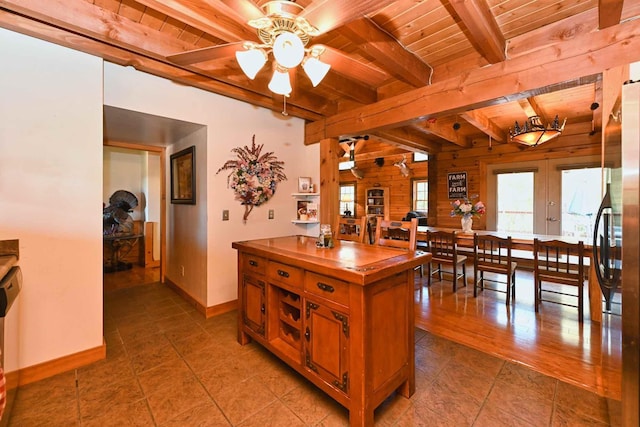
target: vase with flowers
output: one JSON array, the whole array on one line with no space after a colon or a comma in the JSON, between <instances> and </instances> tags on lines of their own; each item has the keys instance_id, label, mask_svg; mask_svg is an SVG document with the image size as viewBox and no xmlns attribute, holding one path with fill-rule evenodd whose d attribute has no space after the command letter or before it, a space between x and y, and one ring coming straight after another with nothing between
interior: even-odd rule
<instances>
[{"instance_id":1,"label":"vase with flowers","mask_svg":"<svg viewBox=\"0 0 640 427\"><path fill-rule=\"evenodd\" d=\"M472 233L472 222L474 216L478 217L485 213L486 208L482 201L472 202L479 196L475 195L470 198L466 198L463 200L455 200L452 204L451 216L461 216L461 224L463 233Z\"/></svg>"}]
</instances>

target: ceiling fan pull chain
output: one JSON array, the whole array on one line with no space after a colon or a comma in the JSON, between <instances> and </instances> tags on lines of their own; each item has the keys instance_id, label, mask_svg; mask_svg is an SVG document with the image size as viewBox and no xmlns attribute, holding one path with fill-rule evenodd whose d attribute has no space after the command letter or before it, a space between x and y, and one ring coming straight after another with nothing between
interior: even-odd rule
<instances>
[{"instance_id":1,"label":"ceiling fan pull chain","mask_svg":"<svg viewBox=\"0 0 640 427\"><path fill-rule=\"evenodd\" d=\"M287 96L285 95L283 95L283 110L281 114L284 116L288 116L288 112L286 110L286 100Z\"/></svg>"}]
</instances>

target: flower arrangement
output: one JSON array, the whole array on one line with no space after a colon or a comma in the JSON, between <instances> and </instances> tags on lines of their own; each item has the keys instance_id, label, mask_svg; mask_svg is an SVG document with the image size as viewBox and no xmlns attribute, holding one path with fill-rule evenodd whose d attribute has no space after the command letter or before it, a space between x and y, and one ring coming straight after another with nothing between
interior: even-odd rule
<instances>
[{"instance_id":1,"label":"flower arrangement","mask_svg":"<svg viewBox=\"0 0 640 427\"><path fill-rule=\"evenodd\" d=\"M468 218L475 216L480 216L485 213L486 209L484 203L481 201L474 203L470 200L477 198L478 196L476 195L471 197L471 199L455 200L452 204L451 216L460 216Z\"/></svg>"},{"instance_id":2,"label":"flower arrangement","mask_svg":"<svg viewBox=\"0 0 640 427\"><path fill-rule=\"evenodd\" d=\"M227 169L231 171L227 178L227 184L235 191L235 198L245 206L245 212L243 218L245 222L254 207L259 206L266 202L275 194L277 183L287 179L283 170L284 162L280 161L270 152L261 155L262 145L255 145L255 135L253 135L251 149L247 146L235 148L230 151L237 154L238 160L228 160L215 174Z\"/></svg>"}]
</instances>

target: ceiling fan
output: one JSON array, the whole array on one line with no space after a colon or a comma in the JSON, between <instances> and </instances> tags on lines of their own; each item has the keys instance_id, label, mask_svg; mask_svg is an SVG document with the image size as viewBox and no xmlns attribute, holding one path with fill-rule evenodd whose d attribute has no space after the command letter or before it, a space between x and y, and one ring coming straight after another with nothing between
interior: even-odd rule
<instances>
[{"instance_id":1,"label":"ceiling fan","mask_svg":"<svg viewBox=\"0 0 640 427\"><path fill-rule=\"evenodd\" d=\"M256 40L235 40L228 43L168 56L167 59L179 65L186 65L235 55L238 64L247 77L253 80L269 60L269 53L273 54L273 73L268 87L273 93L289 96L292 91L290 75L300 64L314 87L318 85L330 70L349 72L353 73L353 67L363 65L338 50L322 44L311 44L312 39L326 32L379 9L389 2L380 0L316 0L311 2L306 8L292 1L286 0L276 0L265 3L259 8L252 0L220 0L228 10L228 16L255 30Z\"/></svg>"}]
</instances>

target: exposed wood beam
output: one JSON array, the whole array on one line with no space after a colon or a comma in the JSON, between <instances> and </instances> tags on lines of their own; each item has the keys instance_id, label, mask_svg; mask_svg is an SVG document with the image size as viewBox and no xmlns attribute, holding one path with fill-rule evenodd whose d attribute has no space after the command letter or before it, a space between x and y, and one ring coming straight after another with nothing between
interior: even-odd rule
<instances>
[{"instance_id":1,"label":"exposed wood beam","mask_svg":"<svg viewBox=\"0 0 640 427\"><path fill-rule=\"evenodd\" d=\"M607 28L619 24L621 19L623 7L624 0L598 0L598 7L599 29Z\"/></svg>"},{"instance_id":2,"label":"exposed wood beam","mask_svg":"<svg viewBox=\"0 0 640 427\"><path fill-rule=\"evenodd\" d=\"M411 151L416 151L428 154L433 154L439 152L441 149L441 145L425 138L418 131L407 128L400 128L398 129L392 129L376 132L375 135L390 144Z\"/></svg>"},{"instance_id":3,"label":"exposed wood beam","mask_svg":"<svg viewBox=\"0 0 640 427\"><path fill-rule=\"evenodd\" d=\"M421 87L428 84L432 69L418 57L404 48L397 40L377 26L370 19L362 18L351 22L348 26L341 27L338 32L357 43L360 49L380 63L389 74L416 87Z\"/></svg>"},{"instance_id":4,"label":"exposed wood beam","mask_svg":"<svg viewBox=\"0 0 640 427\"><path fill-rule=\"evenodd\" d=\"M374 12L388 5L388 0L316 0L306 8L302 14L313 25L322 33L326 32Z\"/></svg>"},{"instance_id":5,"label":"exposed wood beam","mask_svg":"<svg viewBox=\"0 0 640 427\"><path fill-rule=\"evenodd\" d=\"M505 39L490 9L485 0L452 0L449 2L462 22L469 32L470 41L487 61L493 64L501 62L506 59L505 52Z\"/></svg>"},{"instance_id":6,"label":"exposed wood beam","mask_svg":"<svg viewBox=\"0 0 640 427\"><path fill-rule=\"evenodd\" d=\"M594 8L584 12L564 19L540 28L512 38L508 40L507 55L508 58L515 58L546 47L559 42L568 41L580 36L598 30L598 13Z\"/></svg>"},{"instance_id":7,"label":"exposed wood beam","mask_svg":"<svg viewBox=\"0 0 640 427\"><path fill-rule=\"evenodd\" d=\"M331 70L341 74L346 77L356 81L360 81L374 88L376 88L389 78L387 74L372 66L354 60L340 51L327 46L326 50L321 57L321 61L331 64Z\"/></svg>"},{"instance_id":8,"label":"exposed wood beam","mask_svg":"<svg viewBox=\"0 0 640 427\"><path fill-rule=\"evenodd\" d=\"M601 107L602 121L603 131L612 117L617 117L618 113L616 106L618 106L621 98L622 86L624 82L629 79L629 73L628 66L625 65L606 70L603 73L602 85L603 89L603 101Z\"/></svg>"},{"instance_id":9,"label":"exposed wood beam","mask_svg":"<svg viewBox=\"0 0 640 427\"><path fill-rule=\"evenodd\" d=\"M470 147L470 143L461 135L449 126L444 126L435 120L428 120L412 124L412 127L418 131L438 137L461 147Z\"/></svg>"},{"instance_id":10,"label":"exposed wood beam","mask_svg":"<svg viewBox=\"0 0 640 427\"><path fill-rule=\"evenodd\" d=\"M460 116L469 123L497 142L507 142L507 133L504 131L484 114L477 110L472 110L461 113Z\"/></svg>"},{"instance_id":11,"label":"exposed wood beam","mask_svg":"<svg viewBox=\"0 0 640 427\"><path fill-rule=\"evenodd\" d=\"M328 136L353 133L369 132L403 126L412 122L446 114L455 114L482 106L505 102L527 96L537 89L558 84L565 84L571 80L600 73L604 68L640 61L640 20L626 22L595 33L584 34L565 42L560 42L538 51L535 63L525 56L512 59L480 69L473 70L457 79L450 79L369 105L325 118L323 129L319 134Z\"/></svg>"},{"instance_id":12,"label":"exposed wood beam","mask_svg":"<svg viewBox=\"0 0 640 427\"><path fill-rule=\"evenodd\" d=\"M244 90L238 87L214 80L199 74L156 60L121 49L24 17L0 9L0 26L7 29L103 58L108 61L124 66L133 66L138 70L188 85L267 108L276 111L281 111L281 104L276 104L268 97ZM303 109L296 106L289 106L290 114L309 120L318 120L323 117L316 112Z\"/></svg>"},{"instance_id":13,"label":"exposed wood beam","mask_svg":"<svg viewBox=\"0 0 640 427\"><path fill-rule=\"evenodd\" d=\"M547 123L550 123L544 112L539 104L534 97L530 97L524 98L518 100L519 105L523 110L527 117L539 116L541 123L546 126Z\"/></svg>"},{"instance_id":14,"label":"exposed wood beam","mask_svg":"<svg viewBox=\"0 0 640 427\"><path fill-rule=\"evenodd\" d=\"M228 17L219 10L214 9L215 2L187 2L179 0L137 0L135 1L185 23L195 28L228 42L235 42L243 40L257 40L257 35L256 31L245 25L240 25Z\"/></svg>"}]
</instances>

